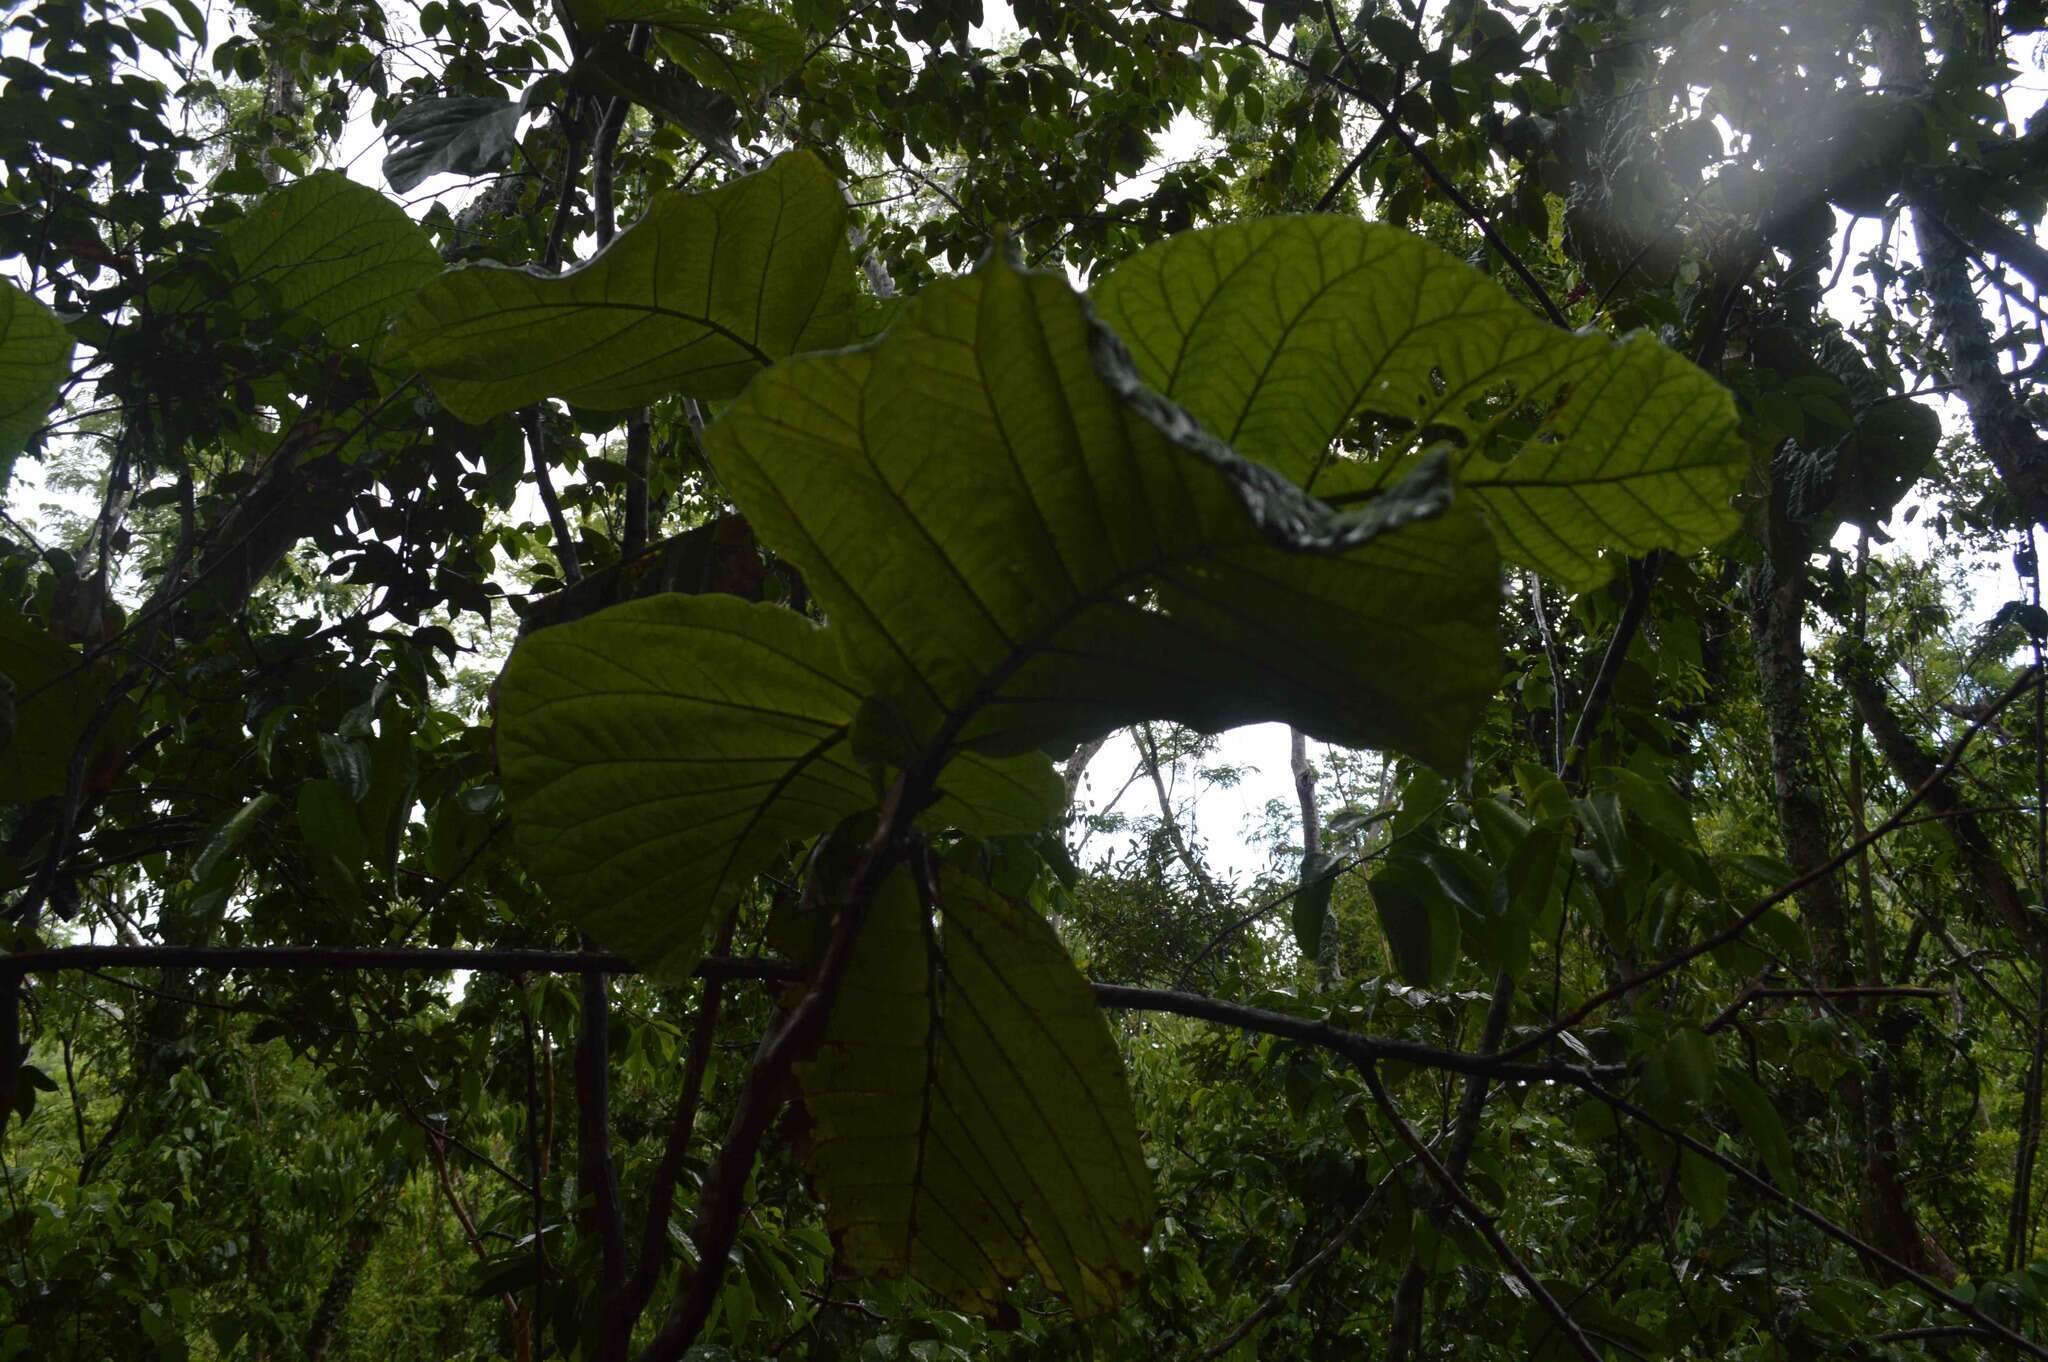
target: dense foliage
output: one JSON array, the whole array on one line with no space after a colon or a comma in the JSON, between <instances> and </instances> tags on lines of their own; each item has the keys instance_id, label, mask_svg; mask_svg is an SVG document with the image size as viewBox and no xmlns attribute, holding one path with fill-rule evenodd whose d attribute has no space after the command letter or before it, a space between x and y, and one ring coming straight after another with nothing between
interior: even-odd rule
<instances>
[{"instance_id":1,"label":"dense foliage","mask_svg":"<svg viewBox=\"0 0 2048 1362\"><path fill-rule=\"evenodd\" d=\"M1482 1358L2048 1357L2048 1259L2036 1257L2048 1016L2048 692L2036 527L2048 525L2042 314L2048 115L2024 116L2048 21L2038 3L1131 2L564 0L559 4L26 0L0 41L0 947L0 1360L12 1358ZM1267 810L1264 872L1232 875L1212 791L1242 778L1212 734L1284 724L1294 796Z\"/></svg>"}]
</instances>

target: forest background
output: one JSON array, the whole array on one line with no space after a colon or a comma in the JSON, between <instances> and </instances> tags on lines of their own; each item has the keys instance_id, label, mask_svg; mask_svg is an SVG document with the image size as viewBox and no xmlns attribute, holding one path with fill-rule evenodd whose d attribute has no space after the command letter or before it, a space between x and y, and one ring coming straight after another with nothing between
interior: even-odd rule
<instances>
[{"instance_id":1,"label":"forest background","mask_svg":"<svg viewBox=\"0 0 2048 1362\"><path fill-rule=\"evenodd\" d=\"M2048 129L2039 4L1020 4L585 0L560 6L47 3L12 5L0 51L0 479L0 912L0 1357L1901 1357L2048 1356L2048 1264L2036 1256L2048 998L2048 766L2037 533L2048 513L2041 300Z\"/></svg>"}]
</instances>

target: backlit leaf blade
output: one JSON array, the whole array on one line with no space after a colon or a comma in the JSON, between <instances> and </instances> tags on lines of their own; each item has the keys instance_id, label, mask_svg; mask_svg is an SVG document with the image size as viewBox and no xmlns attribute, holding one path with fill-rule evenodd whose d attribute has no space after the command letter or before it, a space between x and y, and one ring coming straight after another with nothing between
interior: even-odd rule
<instances>
[{"instance_id":1,"label":"backlit leaf blade","mask_svg":"<svg viewBox=\"0 0 2048 1362\"><path fill-rule=\"evenodd\" d=\"M428 235L392 199L337 172L320 172L262 198L227 233L227 245L245 287L286 311L299 313L317 322L335 344L352 345L375 337L415 290L441 270L441 260Z\"/></svg>"},{"instance_id":2,"label":"backlit leaf blade","mask_svg":"<svg viewBox=\"0 0 2048 1362\"><path fill-rule=\"evenodd\" d=\"M31 295L0 280L0 490L5 488L14 460L46 422L59 397L61 384L69 372L73 342L54 313Z\"/></svg>"},{"instance_id":3,"label":"backlit leaf blade","mask_svg":"<svg viewBox=\"0 0 2048 1362\"><path fill-rule=\"evenodd\" d=\"M1120 348L1061 279L1024 273L997 258L973 275L928 286L884 339L862 349L805 358L767 371L706 435L719 478L764 542L798 566L866 683L899 704L912 731L994 751L1020 751L1159 716L1210 729L1275 718L1342 745L1397 747L1450 769L1495 678L1497 566L1485 526L1428 469L1341 515L1268 469L1239 458L1138 381Z\"/></svg>"},{"instance_id":4,"label":"backlit leaf blade","mask_svg":"<svg viewBox=\"0 0 2048 1362\"><path fill-rule=\"evenodd\" d=\"M878 892L816 1059L796 1071L813 1124L809 1156L843 1269L866 1276L910 1275L963 1309L996 1315L1008 1284L1033 1273L1084 1317L1112 1308L1135 1278L1155 1207L1120 1059L1092 994L1044 919L962 874L944 870L938 880L940 923L932 929L906 875L899 873Z\"/></svg>"},{"instance_id":5,"label":"backlit leaf blade","mask_svg":"<svg viewBox=\"0 0 2048 1362\"><path fill-rule=\"evenodd\" d=\"M1132 350L1140 374L1244 454L1272 463L1320 492L1334 441L1361 411L1413 424L1412 431L1390 439L1384 466L1391 468L1422 439L1463 441L1457 477L1488 508L1504 553L1580 589L1603 580L1600 551L1693 550L1727 537L1739 523L1730 501L1747 468L1731 398L1706 374L1642 333L1620 341L1561 332L1530 313L1487 276L1397 228L1331 216L1268 219L1181 234L1131 257L1094 288L1090 299Z\"/></svg>"},{"instance_id":6,"label":"backlit leaf blade","mask_svg":"<svg viewBox=\"0 0 2048 1362\"><path fill-rule=\"evenodd\" d=\"M822 163L808 152L790 152L760 171L700 194L658 194L645 216L588 263L558 275L486 263L450 270L421 289L398 325L399 342L451 412L476 422L550 396L599 410L624 409L677 392L704 399L732 398L760 369L797 352L841 346L854 336L854 291L842 192Z\"/></svg>"},{"instance_id":7,"label":"backlit leaf blade","mask_svg":"<svg viewBox=\"0 0 2048 1362\"><path fill-rule=\"evenodd\" d=\"M501 682L497 715L499 760L527 865L604 944L664 974L682 974L700 957L707 923L794 840L814 836L877 801L877 776L853 757L848 737L863 695L849 684L832 634L784 607L724 596L663 594L612 607L587 618L529 634L514 651ZM1034 831L1058 810L1065 790L1047 758L1040 756L997 760L967 754L940 774L941 797L925 821L990 835Z\"/></svg>"}]
</instances>

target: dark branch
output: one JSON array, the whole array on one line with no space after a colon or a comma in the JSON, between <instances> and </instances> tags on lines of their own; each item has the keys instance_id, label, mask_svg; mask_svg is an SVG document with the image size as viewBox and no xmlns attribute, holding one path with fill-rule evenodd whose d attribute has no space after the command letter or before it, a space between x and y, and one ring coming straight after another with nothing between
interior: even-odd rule
<instances>
[{"instance_id":1,"label":"dark branch","mask_svg":"<svg viewBox=\"0 0 2048 1362\"><path fill-rule=\"evenodd\" d=\"M1190 993L1097 983L1092 986L1098 1005L1106 1009L1171 1013L1288 1039L1325 1049L1361 1065L1391 1061L1515 1082L1576 1082L1576 1068L1564 1064L1518 1064L1478 1053L1441 1049L1412 1042L1383 1039L1348 1031L1323 1022Z\"/></svg>"},{"instance_id":2,"label":"dark branch","mask_svg":"<svg viewBox=\"0 0 2048 1362\"><path fill-rule=\"evenodd\" d=\"M673 1197L694 1130L722 1001L722 978L710 975L696 1015L677 1100L671 1116L666 1141L650 1187L643 1226L640 1255L619 1300L608 1305L599 1362L615 1362L628 1356L631 1332L650 1302L666 1259ZM714 949L720 956L729 949L737 918L736 908L721 927Z\"/></svg>"},{"instance_id":3,"label":"dark branch","mask_svg":"<svg viewBox=\"0 0 2048 1362\"><path fill-rule=\"evenodd\" d=\"M518 949L126 946L111 945L67 946L0 957L0 978L117 967L275 970L413 970L442 973L459 970L489 973L637 974L638 966L613 953ZM795 967L770 958L713 956L702 960L694 973L704 979L758 979L794 982L803 977Z\"/></svg>"},{"instance_id":4,"label":"dark branch","mask_svg":"<svg viewBox=\"0 0 2048 1362\"><path fill-rule=\"evenodd\" d=\"M0 957L0 980L27 975L121 967L308 970L416 970L439 973L461 970L491 973L637 974L638 968L623 957L603 952L406 948L195 947L106 945L65 947ZM1096 983L1091 985L1097 1004L1106 1010L1160 1012L1228 1025L1325 1049L1358 1063L1392 1061L1513 1082L1577 1082L1586 1074L1607 1078L1623 1072L1619 1067L1584 1068L1560 1063L1516 1063L1479 1054L1369 1036L1314 1020L1184 991ZM752 980L787 983L803 982L802 972L787 962L765 957L714 955L699 961L695 976L711 981Z\"/></svg>"}]
</instances>

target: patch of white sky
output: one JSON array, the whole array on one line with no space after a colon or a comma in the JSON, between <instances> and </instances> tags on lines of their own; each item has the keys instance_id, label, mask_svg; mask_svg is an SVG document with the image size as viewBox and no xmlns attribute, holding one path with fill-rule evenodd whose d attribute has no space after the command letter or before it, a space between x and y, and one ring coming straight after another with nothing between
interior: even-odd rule
<instances>
[{"instance_id":1,"label":"patch of white sky","mask_svg":"<svg viewBox=\"0 0 2048 1362\"><path fill-rule=\"evenodd\" d=\"M1286 726L1260 723L1219 734L1210 750L1163 773L1183 827L1200 841L1212 874L1239 887L1292 861L1287 842L1295 797ZM1827 310L1847 327L1861 321L1868 307L1871 280L1853 263L1887 240L1894 259L1908 265L1916 259L1904 220L1853 219L1836 210L1836 231L1853 262L1824 297ZM1087 812L1156 817L1156 801L1131 735L1119 733L1093 759L1079 801ZM1154 154L1147 166L1116 189L1116 200L1140 199L1171 166L1217 152L1221 145L1198 114L1183 111L1154 141ZM365 98L361 97L323 165L388 193L382 170L382 146ZM1877 553L1921 561L1956 552L1935 533L1926 497L1910 496L1893 515ZM2023 76L2004 92L2008 121L2019 128L2048 100L2048 43L2014 39L2006 52ZM32 527L54 509L89 514L90 499L52 492L35 461L23 460L6 497L10 514ZM1988 553L1969 563L1966 620L1983 620L2016 591L2008 556ZM409 213L422 217L438 202L455 211L477 191L477 182L446 174L432 178L403 201ZM990 49L1011 45L1018 34L1013 13L1002 0L984 0L984 20L970 35L974 45ZM432 69L407 45L420 37L412 13L394 5L387 13L396 38L394 78ZM203 75L210 69L212 50L236 30L238 18L221 0L207 0L207 54L192 68ZM172 91L174 115L187 77L162 56L145 48L141 68ZM1113 832L1090 837L1084 849L1090 862L1129 851L1131 835ZM1956 399L1938 394L1930 398L1950 435L1967 434L1967 416ZM511 511L515 519L538 525L542 518L538 498L526 487ZM27 56L25 35L12 28L0 35L0 52ZM1835 548L1853 551L1857 531L1845 526L1836 537ZM1331 754L1320 744L1309 744L1310 760L1328 767ZM518 22L508 9L493 16L502 29ZM1724 138L1736 151L1734 129L1719 121Z\"/></svg>"}]
</instances>

